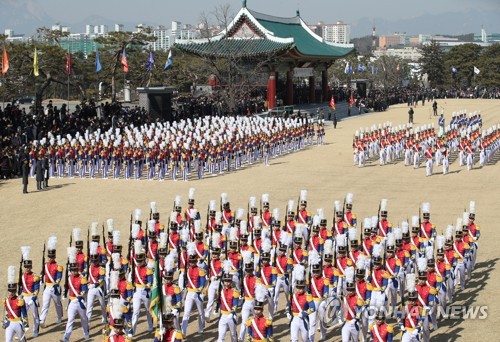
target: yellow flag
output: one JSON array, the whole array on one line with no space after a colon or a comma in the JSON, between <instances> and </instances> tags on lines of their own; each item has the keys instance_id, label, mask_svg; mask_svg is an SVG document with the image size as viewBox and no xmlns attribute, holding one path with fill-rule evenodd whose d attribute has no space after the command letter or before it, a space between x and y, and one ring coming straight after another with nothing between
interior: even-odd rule
<instances>
[{"instance_id":1,"label":"yellow flag","mask_svg":"<svg viewBox=\"0 0 500 342\"><path fill-rule=\"evenodd\" d=\"M34 70L34 76L39 76L38 61L37 54L37 50L35 47L34 56L33 66Z\"/></svg>"}]
</instances>

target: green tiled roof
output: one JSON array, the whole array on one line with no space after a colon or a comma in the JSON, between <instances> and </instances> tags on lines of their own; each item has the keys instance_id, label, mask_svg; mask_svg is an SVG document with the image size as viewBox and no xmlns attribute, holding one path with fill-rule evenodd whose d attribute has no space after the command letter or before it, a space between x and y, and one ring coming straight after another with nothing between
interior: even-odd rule
<instances>
[{"instance_id":1,"label":"green tiled roof","mask_svg":"<svg viewBox=\"0 0 500 342\"><path fill-rule=\"evenodd\" d=\"M273 53L277 53L288 49L292 47L294 43L286 43L274 42L268 39L221 39L221 40L202 43L175 43L174 47L180 50L202 56L213 56L215 55L223 57L235 56L238 57L247 57L263 55Z\"/></svg>"},{"instance_id":2,"label":"green tiled roof","mask_svg":"<svg viewBox=\"0 0 500 342\"><path fill-rule=\"evenodd\" d=\"M293 37L296 49L302 54L305 55L325 57L343 57L353 51L353 49L333 46L315 39L306 29L304 29L298 20L294 20L294 17L287 20L276 21L259 18L259 14L255 12L251 12L256 18L260 24L270 31L274 33L275 36L283 38L288 38Z\"/></svg>"}]
</instances>

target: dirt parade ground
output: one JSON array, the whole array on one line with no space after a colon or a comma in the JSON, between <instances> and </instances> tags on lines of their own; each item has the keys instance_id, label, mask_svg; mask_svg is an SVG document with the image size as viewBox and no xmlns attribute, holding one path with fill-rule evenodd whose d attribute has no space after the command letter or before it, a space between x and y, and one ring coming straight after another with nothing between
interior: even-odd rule
<instances>
[{"instance_id":1,"label":"dirt parade ground","mask_svg":"<svg viewBox=\"0 0 500 342\"><path fill-rule=\"evenodd\" d=\"M66 250L73 227L80 227L85 234L92 221L98 221L101 226L109 217L114 219L116 229L121 231L125 250L128 237L130 214L137 208L141 208L146 222L151 201L156 201L161 215L161 223L166 223L176 195L181 195L183 208L187 207L188 189L193 186L196 190L196 207L201 213L202 222L204 227L208 201L214 199L218 204L222 191L228 194L232 211L246 207L250 196L260 197L264 192L270 194L270 209L279 208L282 216L289 199L296 201L302 189L308 190L308 208L314 216L318 208L323 208L331 228L335 200L342 201L348 192L354 193L353 212L358 216L358 233L361 229L363 218L376 215L381 198L388 199L388 219L395 226L417 214L423 201L431 204L431 222L435 224L439 234L445 231L447 225L455 223L471 200L476 201L476 223L482 228L477 259L472 278L467 282L465 291L456 293L453 305L473 307L486 306L487 316L482 319L439 319L439 329L431 334L431 341L496 341L500 332L500 297L497 289L500 284L499 254L498 214L500 203L500 153L484 168L479 168L476 155L476 166L469 172L453 155L450 161L449 174L443 176L441 167L435 167L433 176L425 177L425 162L418 170L410 166L405 167L402 160L381 167L377 160L370 160L364 168L353 167L352 139L356 130L388 121L397 126L408 122L408 106L398 104L385 112L365 114L340 121L336 129L327 124L325 145L309 147L302 151L271 160L270 165L256 164L231 173L185 182L112 179L49 179L49 189L37 191L35 179L29 179L28 194L23 196L21 179L0 181L0 233L2 237L0 252L0 283L2 296L7 295L7 269L9 265L19 266L21 245L31 246L34 271L41 272L43 244L50 235L58 236L57 260L61 264L66 264ZM439 106L444 108L446 123L450 122L452 112L466 109L469 113L480 109L483 119L483 129L500 123L500 100L453 100L437 99ZM52 302L46 324L35 341L56 341L63 338L67 316L65 311L62 323L56 324L55 308ZM186 341L216 341L218 331L216 319L208 323L202 335L197 333L196 310L193 308ZM285 314L285 299L283 293L279 308L273 319L275 341L289 341L289 323ZM430 116L431 106L429 101L423 108L420 103L415 109L414 127L433 122L437 128L438 117ZM102 341L102 327L97 302L90 326L91 341ZM143 311L134 341L152 340L154 333L148 333ZM82 340L83 333L78 318L71 337L72 341ZM327 341L341 341L340 328L327 332ZM31 328L27 335L31 341Z\"/></svg>"}]
</instances>

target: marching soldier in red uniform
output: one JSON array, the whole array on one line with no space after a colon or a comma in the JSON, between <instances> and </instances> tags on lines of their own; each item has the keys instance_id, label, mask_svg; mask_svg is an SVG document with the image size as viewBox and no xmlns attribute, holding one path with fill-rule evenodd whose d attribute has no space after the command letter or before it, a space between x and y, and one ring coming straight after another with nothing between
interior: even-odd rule
<instances>
[{"instance_id":1,"label":"marching soldier in red uniform","mask_svg":"<svg viewBox=\"0 0 500 342\"><path fill-rule=\"evenodd\" d=\"M147 260L151 260L155 261L157 259L158 255L158 246L157 235L155 227L155 220L150 220L147 222L148 236L146 250L147 248L147 257L146 255Z\"/></svg>"},{"instance_id":2,"label":"marching soldier in red uniform","mask_svg":"<svg viewBox=\"0 0 500 342\"><path fill-rule=\"evenodd\" d=\"M406 275L406 283L405 285L407 293L406 303L403 308L403 312L404 316L398 318L400 325L400 330L403 332L402 337L402 342L415 342L420 341L420 330L421 330L424 313L421 306L417 305L418 293L416 289L416 275L414 273Z\"/></svg>"},{"instance_id":3,"label":"marching soldier in red uniform","mask_svg":"<svg viewBox=\"0 0 500 342\"><path fill-rule=\"evenodd\" d=\"M267 291L260 285L256 290L256 301L254 307L254 316L249 319L245 322L248 331L247 338L247 342L274 342L273 333L272 320L264 318L264 304Z\"/></svg>"},{"instance_id":4,"label":"marching soldier in red uniform","mask_svg":"<svg viewBox=\"0 0 500 342\"><path fill-rule=\"evenodd\" d=\"M227 193L222 193L221 196L221 201L223 209L222 214L222 225L226 227L233 225L234 221L234 213L231 209L230 207L230 203L228 199Z\"/></svg>"},{"instance_id":5,"label":"marching soldier in red uniform","mask_svg":"<svg viewBox=\"0 0 500 342\"><path fill-rule=\"evenodd\" d=\"M356 295L359 301L363 303L361 307L361 328L363 333L363 337L366 341L368 334L368 330L369 326L368 322L370 313L369 312L368 307L370 303L372 288L371 284L365 280L366 277L367 259L364 255L360 255L355 265L356 267L355 278L356 276L355 289Z\"/></svg>"},{"instance_id":6,"label":"marching soldier in red uniform","mask_svg":"<svg viewBox=\"0 0 500 342\"><path fill-rule=\"evenodd\" d=\"M422 243L426 246L432 244L436 235L436 230L435 225L430 222L430 204L427 202L422 203L423 221L421 224L420 231L420 235Z\"/></svg>"},{"instance_id":7,"label":"marching soldier in red uniform","mask_svg":"<svg viewBox=\"0 0 500 342\"><path fill-rule=\"evenodd\" d=\"M56 259L56 251L57 237L49 237L47 244L47 256L49 261L45 263L43 273L43 280L45 283L45 287L43 293L43 303L40 318L40 326L45 328L45 320L47 316L50 305L50 301L53 300L56 308L57 318L56 324L61 322L63 314L61 300L61 291L60 284L62 277L63 267L57 264Z\"/></svg>"},{"instance_id":8,"label":"marching soldier in red uniform","mask_svg":"<svg viewBox=\"0 0 500 342\"><path fill-rule=\"evenodd\" d=\"M101 317L103 320L106 316L106 307L104 297L104 293L105 269L100 262L99 258L100 256L98 252L98 242L91 242L89 247L90 255L90 263L88 275L88 283L87 306L86 314L89 322L91 321L91 317L94 305L94 301L97 297L101 306Z\"/></svg>"},{"instance_id":9,"label":"marching soldier in red uniform","mask_svg":"<svg viewBox=\"0 0 500 342\"><path fill-rule=\"evenodd\" d=\"M312 267L309 287L316 310L309 315L309 322L310 326L309 333L309 339L314 341L314 337L318 323L323 319L325 312L326 304L325 299L328 297L330 284L329 279L322 278L322 271L320 263L321 261L320 256L317 251L312 251L308 257ZM322 331L322 339L324 339L326 331Z\"/></svg>"},{"instance_id":10,"label":"marching soldier in red uniform","mask_svg":"<svg viewBox=\"0 0 500 342\"><path fill-rule=\"evenodd\" d=\"M343 211L340 205L340 201L336 200L335 203L335 216L336 218L334 223L333 232L333 236L335 237L338 235L347 233L348 226L346 222L343 221L344 218Z\"/></svg>"},{"instance_id":11,"label":"marching soldier in red uniform","mask_svg":"<svg viewBox=\"0 0 500 342\"><path fill-rule=\"evenodd\" d=\"M187 327L193 304L196 304L198 312L198 333L203 333L204 327L205 325L203 305L203 294L206 283L206 273L204 269L198 267L198 259L196 253L196 247L194 242L188 242L187 247L187 251L189 263L185 277L187 278L187 294L185 298L184 313L182 324L182 333L185 337L187 332Z\"/></svg>"},{"instance_id":12,"label":"marching soldier in red uniform","mask_svg":"<svg viewBox=\"0 0 500 342\"><path fill-rule=\"evenodd\" d=\"M375 323L370 328L371 336L374 342L392 342L393 340L394 330L392 326L385 323L385 312L383 309L379 309L376 314L375 319Z\"/></svg>"},{"instance_id":13,"label":"marching soldier in red uniform","mask_svg":"<svg viewBox=\"0 0 500 342\"><path fill-rule=\"evenodd\" d=\"M81 237L81 229L79 228L74 228L73 231L73 240L75 241L76 253L76 263L78 264L79 270L78 270L80 274L84 277L86 277L87 269L87 262L88 264L87 258L83 252L83 241Z\"/></svg>"},{"instance_id":14,"label":"marching soldier in red uniform","mask_svg":"<svg viewBox=\"0 0 500 342\"><path fill-rule=\"evenodd\" d=\"M79 272L79 266L77 262L77 254L76 247L68 247L68 260L71 273L66 280L68 282L69 296L69 302L67 310L68 319L64 336L62 341L66 342L69 341L75 319L77 314L79 315L84 335L84 340L89 340L89 327L86 312L85 299L88 288L87 281Z\"/></svg>"},{"instance_id":15,"label":"marching soldier in red uniform","mask_svg":"<svg viewBox=\"0 0 500 342\"><path fill-rule=\"evenodd\" d=\"M355 290L354 275L354 271L351 266L346 273L346 278L348 278L346 282L346 295L342 297L342 306L344 313L344 322L342 326L341 332L342 336L342 341L359 341L359 313L360 307L364 306L364 302L357 297Z\"/></svg>"},{"instance_id":16,"label":"marching soldier in red uniform","mask_svg":"<svg viewBox=\"0 0 500 342\"><path fill-rule=\"evenodd\" d=\"M22 287L21 290L22 296L25 302L26 312L31 311L33 319L34 326L33 327L33 337L37 337L39 332L39 317L38 308L39 306L37 298L40 286L40 277L32 272L32 260L30 259L30 255L31 247L27 246L21 247L24 271L21 276L21 281L20 283Z\"/></svg>"},{"instance_id":17,"label":"marching soldier in red uniform","mask_svg":"<svg viewBox=\"0 0 500 342\"><path fill-rule=\"evenodd\" d=\"M216 301L217 291L219 290L222 274L223 264L220 258L220 254L221 250L218 243L220 235L212 235L211 247L211 251L208 253L211 253L210 261L208 265L208 271L209 275L208 280L209 284L207 293L208 297L207 305L205 311L205 320L210 322L210 317ZM230 244L231 251L228 254L226 261L230 263L230 269L228 273L232 275L233 264L232 255L237 248L237 245L231 245L231 243L235 243L231 241ZM236 262L236 266L233 268L238 269L238 262Z\"/></svg>"},{"instance_id":18,"label":"marching soldier in red uniform","mask_svg":"<svg viewBox=\"0 0 500 342\"><path fill-rule=\"evenodd\" d=\"M245 269L245 274L241 281L242 281L242 293L244 300L243 305L241 311L242 322L246 322L253 311L253 307L255 298L255 291L257 284L262 281L256 277L254 270L254 260L252 260L252 252L248 251L242 251L243 262ZM244 340L246 332L246 326L247 325L243 324L240 329L239 338L240 340Z\"/></svg>"},{"instance_id":19,"label":"marching soldier in red uniform","mask_svg":"<svg viewBox=\"0 0 500 342\"><path fill-rule=\"evenodd\" d=\"M133 263L136 262L136 266L132 268L134 275L132 273L133 285L135 285L135 289L132 300L133 304L132 325L132 335L135 335L140 312L141 302L146 309L146 315L148 326L148 331L152 331L153 327L153 322L151 314L149 310L150 304L150 291L153 280L153 270L146 264L145 253L142 246L142 242L139 240L134 240L134 254L135 252Z\"/></svg>"},{"instance_id":20,"label":"marching soldier in red uniform","mask_svg":"<svg viewBox=\"0 0 500 342\"><path fill-rule=\"evenodd\" d=\"M180 330L179 317L179 312L182 305L182 297L180 288L173 281L175 271L174 264L174 256L172 252L165 260L165 269L163 273L164 283L162 287L162 294L167 311L170 311L173 316L174 325L177 330Z\"/></svg>"},{"instance_id":21,"label":"marching soldier in red uniform","mask_svg":"<svg viewBox=\"0 0 500 342\"><path fill-rule=\"evenodd\" d=\"M356 227L357 225L357 217L356 215L352 213L352 208L353 202L352 204L353 198L353 194L349 192L346 196L346 200L344 218L344 222L350 227Z\"/></svg>"},{"instance_id":22,"label":"marching soldier in red uniform","mask_svg":"<svg viewBox=\"0 0 500 342\"><path fill-rule=\"evenodd\" d=\"M272 213L269 210L269 194L263 194L262 197L262 209L261 220L261 224L262 228L266 228L270 229L273 219Z\"/></svg>"},{"instance_id":23,"label":"marching soldier in red uniform","mask_svg":"<svg viewBox=\"0 0 500 342\"><path fill-rule=\"evenodd\" d=\"M164 313L163 315L164 331L159 330L156 332L154 342L180 342L184 340L182 332L174 328L174 315L171 313Z\"/></svg>"},{"instance_id":24,"label":"marching soldier in red uniform","mask_svg":"<svg viewBox=\"0 0 500 342\"><path fill-rule=\"evenodd\" d=\"M291 297L291 302L287 304L287 316L291 321L290 327L291 341L295 342L299 341L299 332L303 341L308 341L309 337L309 315L316 310L311 294L306 293L305 269L303 265L295 265L293 272L293 280L294 284L293 289L293 294Z\"/></svg>"},{"instance_id":25,"label":"marching soldier in red uniform","mask_svg":"<svg viewBox=\"0 0 500 342\"><path fill-rule=\"evenodd\" d=\"M380 205L380 220L378 223L378 236L382 237L382 238L386 237L389 232L392 232L392 225L387 219L388 212L387 211L387 199L382 199Z\"/></svg>"},{"instance_id":26,"label":"marching soldier in red uniform","mask_svg":"<svg viewBox=\"0 0 500 342\"><path fill-rule=\"evenodd\" d=\"M15 334L19 341L25 341L25 332L28 328L27 313L24 299L22 297L18 297L17 293L18 289L18 283L16 280L16 266L9 266L8 271L8 288L9 296L3 299L3 305L5 308L5 316L3 320L3 327L5 330L5 341L12 342L14 338Z\"/></svg>"},{"instance_id":27,"label":"marching soldier in red uniform","mask_svg":"<svg viewBox=\"0 0 500 342\"><path fill-rule=\"evenodd\" d=\"M268 305L268 310L271 316L274 314L274 302L273 304L275 285L276 285L277 273L276 267L271 264L271 242L269 238L265 238L262 243L261 264L260 268L258 271L258 276L262 284L266 289L266 297Z\"/></svg>"},{"instance_id":28,"label":"marching soldier in red uniform","mask_svg":"<svg viewBox=\"0 0 500 342\"><path fill-rule=\"evenodd\" d=\"M395 238L393 233L388 233L386 243L386 252L385 269L388 275L388 283L386 291L386 296L388 297L390 305L392 310L391 312L395 312L397 304L397 290L399 285L398 282L398 276L402 265L399 259L395 255Z\"/></svg>"},{"instance_id":29,"label":"marching soldier in red uniform","mask_svg":"<svg viewBox=\"0 0 500 342\"><path fill-rule=\"evenodd\" d=\"M222 278L223 283L223 287L219 294L220 298L219 298L218 302L220 306L220 317L218 327L219 334L218 335L218 341L224 341L228 327L230 331L231 342L237 342L236 324L237 320L236 311L238 305L239 299L240 294L233 288L232 283L232 277L230 273L225 272Z\"/></svg>"},{"instance_id":30,"label":"marching soldier in red uniform","mask_svg":"<svg viewBox=\"0 0 500 342\"><path fill-rule=\"evenodd\" d=\"M335 283L334 286L337 290L337 296L343 295L345 288L345 272L347 268L353 266L352 262L347 256L347 239L345 234L341 234L336 236L337 253L337 257L335 260L335 266L334 264L335 269L334 273L336 281L336 285Z\"/></svg>"},{"instance_id":31,"label":"marching soldier in red uniform","mask_svg":"<svg viewBox=\"0 0 500 342\"><path fill-rule=\"evenodd\" d=\"M302 233L302 229L306 228L302 225L297 225L294 236L293 241L294 243L294 247L292 251L292 258L293 264L294 266L298 264L304 264L307 262L307 258L308 252L303 250L302 247L303 237Z\"/></svg>"},{"instance_id":32,"label":"marching soldier in red uniform","mask_svg":"<svg viewBox=\"0 0 500 342\"><path fill-rule=\"evenodd\" d=\"M114 329L110 334L104 337L104 342L132 342L131 338L125 334L124 330L124 325L125 321L123 317L122 304L117 300L111 307L110 314L113 318L113 324L109 325Z\"/></svg>"},{"instance_id":33,"label":"marching soldier in red uniform","mask_svg":"<svg viewBox=\"0 0 500 342\"><path fill-rule=\"evenodd\" d=\"M435 309L435 295L437 294L436 289L430 286L427 281L428 277L427 272L427 258L420 258L417 260L418 276L418 283L416 288L418 295L417 305L423 309L426 313L426 315L422 317L422 323L423 341L426 342L430 341L429 317Z\"/></svg>"},{"instance_id":34,"label":"marching soldier in red uniform","mask_svg":"<svg viewBox=\"0 0 500 342\"><path fill-rule=\"evenodd\" d=\"M297 224L294 217L295 217L295 212L293 211L293 207L294 203L293 200L288 201L287 217L285 225L285 230L290 236L294 236L296 224Z\"/></svg>"},{"instance_id":35,"label":"marching soldier in red uniform","mask_svg":"<svg viewBox=\"0 0 500 342\"><path fill-rule=\"evenodd\" d=\"M289 256L288 251L290 247L291 241L290 235L286 232L282 232L280 238L280 243L275 263L276 267L277 275L276 284L274 292L274 305L273 312L277 312L276 311L278 307L279 295L282 286L286 297L288 298L290 293L290 276L292 269L293 265L293 261Z\"/></svg>"},{"instance_id":36,"label":"marching soldier in red uniform","mask_svg":"<svg viewBox=\"0 0 500 342\"><path fill-rule=\"evenodd\" d=\"M350 244L350 248L348 257L350 258L354 265L361 254L361 253L359 249L359 245L357 229L358 228L352 227L348 229L348 233Z\"/></svg>"},{"instance_id":37,"label":"marching soldier in red uniform","mask_svg":"<svg viewBox=\"0 0 500 342\"><path fill-rule=\"evenodd\" d=\"M312 218L311 214L307 209L307 190L301 190L300 197L300 207L297 213L297 223L299 224L310 225L312 220ZM290 207L289 210L291 209Z\"/></svg>"}]
</instances>

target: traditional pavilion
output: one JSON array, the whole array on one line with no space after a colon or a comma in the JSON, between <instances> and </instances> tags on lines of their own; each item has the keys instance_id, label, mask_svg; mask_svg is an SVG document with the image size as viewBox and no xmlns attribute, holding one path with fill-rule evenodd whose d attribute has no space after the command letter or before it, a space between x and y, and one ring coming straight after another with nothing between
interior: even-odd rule
<instances>
[{"instance_id":1,"label":"traditional pavilion","mask_svg":"<svg viewBox=\"0 0 500 342\"><path fill-rule=\"evenodd\" d=\"M276 79L280 73L286 74L286 105L294 105L294 73L301 70L303 75L309 78L309 103L316 103L315 80L315 71L321 71L322 101L329 99L327 70L333 64L336 59L343 58L353 51L352 46L341 45L328 42L313 32L302 19L298 10L295 17L289 18L282 18L256 12L247 8L245 0L243 6L227 28L215 36L208 39L186 40L177 40L174 47L182 51L204 57L243 57L249 59L259 59L274 57L266 63L264 69L269 75L267 86L267 94L268 108L274 108L276 104Z\"/></svg>"}]
</instances>

